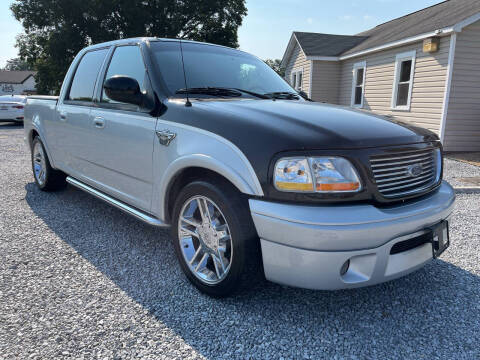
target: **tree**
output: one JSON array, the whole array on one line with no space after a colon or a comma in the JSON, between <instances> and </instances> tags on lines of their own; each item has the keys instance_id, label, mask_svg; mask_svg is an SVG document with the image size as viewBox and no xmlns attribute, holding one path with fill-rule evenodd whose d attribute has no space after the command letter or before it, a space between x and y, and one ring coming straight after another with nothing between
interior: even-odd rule
<instances>
[{"instance_id":1,"label":"tree","mask_svg":"<svg viewBox=\"0 0 480 360\"><path fill-rule=\"evenodd\" d=\"M10 71L14 71L31 70L31 68L29 64L25 61L20 58L12 58L14 59L7 60L7 64L5 65L4 70Z\"/></svg>"},{"instance_id":2,"label":"tree","mask_svg":"<svg viewBox=\"0 0 480 360\"><path fill-rule=\"evenodd\" d=\"M281 60L279 59L268 59L264 62L268 65L283 78L285 77L285 70L281 65Z\"/></svg>"},{"instance_id":3,"label":"tree","mask_svg":"<svg viewBox=\"0 0 480 360\"><path fill-rule=\"evenodd\" d=\"M187 39L209 42L232 47L238 47L237 31L247 13L245 0L16 0L11 6L12 13L23 25L25 33L17 37L17 45L20 57L37 70L37 90L41 93L52 91L58 92L67 69L76 54L84 47L92 44L121 38L151 36Z\"/></svg>"}]
</instances>

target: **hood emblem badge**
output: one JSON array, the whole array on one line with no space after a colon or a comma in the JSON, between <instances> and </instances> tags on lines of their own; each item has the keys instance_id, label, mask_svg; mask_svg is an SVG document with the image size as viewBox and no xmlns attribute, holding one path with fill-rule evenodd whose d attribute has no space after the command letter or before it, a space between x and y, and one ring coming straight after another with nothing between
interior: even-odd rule
<instances>
[{"instance_id":1,"label":"hood emblem badge","mask_svg":"<svg viewBox=\"0 0 480 360\"><path fill-rule=\"evenodd\" d=\"M167 129L159 131L156 131L156 134L158 138L161 145L168 146L175 138L177 134L172 132Z\"/></svg>"},{"instance_id":2,"label":"hood emblem badge","mask_svg":"<svg viewBox=\"0 0 480 360\"><path fill-rule=\"evenodd\" d=\"M407 175L411 177L418 177L423 172L423 168L421 164L411 164L413 165L409 165L406 170Z\"/></svg>"}]
</instances>

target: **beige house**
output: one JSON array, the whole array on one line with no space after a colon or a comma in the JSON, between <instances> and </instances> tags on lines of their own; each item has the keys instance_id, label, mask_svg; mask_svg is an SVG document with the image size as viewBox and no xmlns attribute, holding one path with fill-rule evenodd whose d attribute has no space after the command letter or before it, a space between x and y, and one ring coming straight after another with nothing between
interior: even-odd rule
<instances>
[{"instance_id":1,"label":"beige house","mask_svg":"<svg viewBox=\"0 0 480 360\"><path fill-rule=\"evenodd\" d=\"M480 0L450 0L391 21L354 36L296 32L292 35L282 61L286 71L286 77L296 89L305 91L315 101L349 106L370 111L431 129L439 135L446 151L480 151Z\"/></svg>"}]
</instances>

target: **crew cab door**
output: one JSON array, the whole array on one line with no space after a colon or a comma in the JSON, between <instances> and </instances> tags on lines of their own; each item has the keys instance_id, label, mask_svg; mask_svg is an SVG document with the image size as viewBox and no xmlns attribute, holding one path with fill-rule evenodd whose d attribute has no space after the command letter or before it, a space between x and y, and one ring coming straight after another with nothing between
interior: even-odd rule
<instances>
[{"instance_id":1,"label":"crew cab door","mask_svg":"<svg viewBox=\"0 0 480 360\"><path fill-rule=\"evenodd\" d=\"M95 181L95 186L118 199L145 211L150 211L153 182L153 172L152 161L156 119L135 105L117 102L109 99L103 90L103 83L108 79L116 75L128 76L137 80L142 91L146 92L151 91L149 78L147 73L139 46L135 45L123 45L115 48L108 65L101 76L97 93L97 105L91 111L90 141L96 153L90 158L92 169L91 179Z\"/></svg>"},{"instance_id":2,"label":"crew cab door","mask_svg":"<svg viewBox=\"0 0 480 360\"><path fill-rule=\"evenodd\" d=\"M88 176L89 171L89 160L96 152L91 143L88 135L92 124L91 109L94 105L94 90L99 74L108 52L109 48L103 48L86 52L79 61L73 74L70 78L66 78L58 104L55 116L45 121L45 125L48 143L55 153L56 165L67 173L78 178L80 174Z\"/></svg>"}]
</instances>

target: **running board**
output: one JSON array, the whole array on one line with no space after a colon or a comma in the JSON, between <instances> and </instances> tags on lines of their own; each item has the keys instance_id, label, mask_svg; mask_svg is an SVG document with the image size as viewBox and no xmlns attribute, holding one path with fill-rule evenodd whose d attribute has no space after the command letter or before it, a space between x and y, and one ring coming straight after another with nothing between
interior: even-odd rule
<instances>
[{"instance_id":1,"label":"running board","mask_svg":"<svg viewBox=\"0 0 480 360\"><path fill-rule=\"evenodd\" d=\"M65 179L68 183L98 198L131 215L151 225L159 227L168 227L169 225L154 217L140 210L134 208L120 201L115 199L104 193L97 190L92 187L73 178L69 176Z\"/></svg>"}]
</instances>

